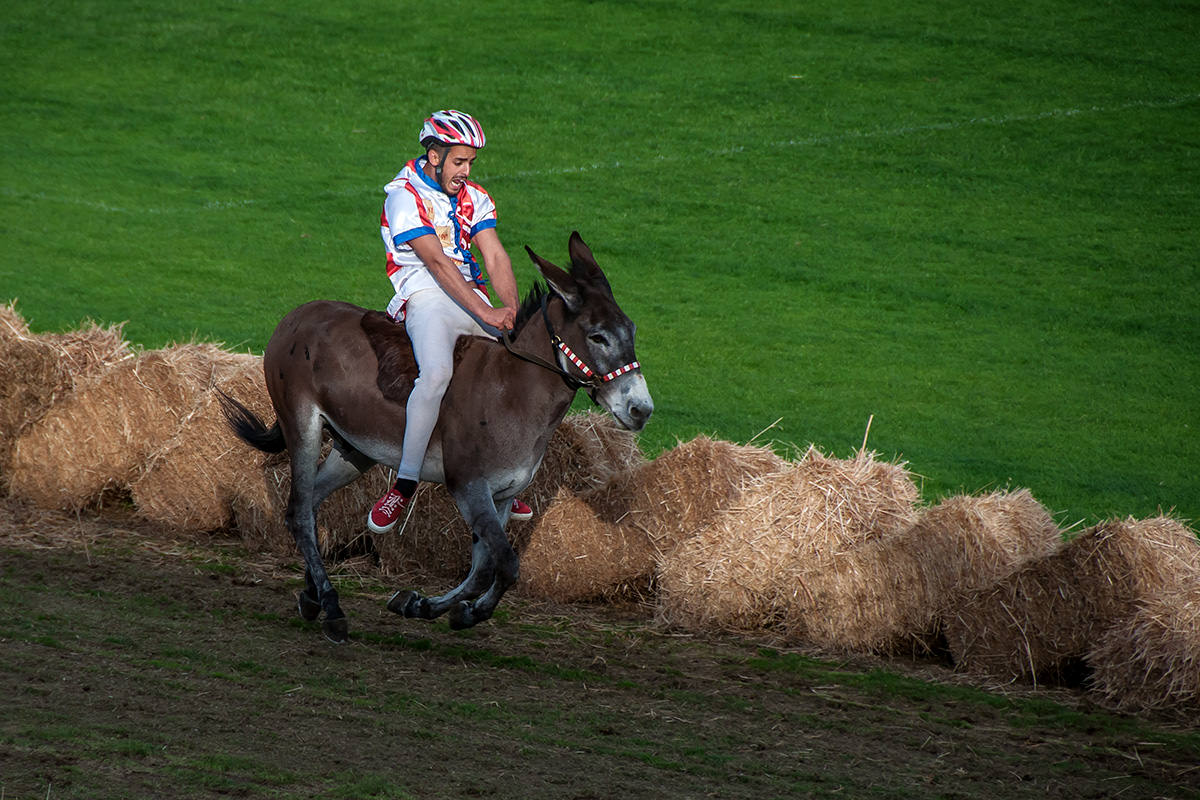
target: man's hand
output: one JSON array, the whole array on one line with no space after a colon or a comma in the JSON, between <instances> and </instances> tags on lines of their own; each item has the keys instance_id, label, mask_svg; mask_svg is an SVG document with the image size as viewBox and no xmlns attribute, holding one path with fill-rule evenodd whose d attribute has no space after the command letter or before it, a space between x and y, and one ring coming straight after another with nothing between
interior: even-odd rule
<instances>
[{"instance_id":1,"label":"man's hand","mask_svg":"<svg viewBox=\"0 0 1200 800\"><path fill-rule=\"evenodd\" d=\"M515 322L516 313L514 309L507 306L496 308L490 308L482 316L484 322L502 331L512 330Z\"/></svg>"}]
</instances>

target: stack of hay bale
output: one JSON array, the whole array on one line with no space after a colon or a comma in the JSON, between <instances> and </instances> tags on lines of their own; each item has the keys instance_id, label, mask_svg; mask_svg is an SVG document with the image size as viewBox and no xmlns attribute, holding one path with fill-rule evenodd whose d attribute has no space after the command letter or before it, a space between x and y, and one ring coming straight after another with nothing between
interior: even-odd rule
<instances>
[{"instance_id":1,"label":"stack of hay bale","mask_svg":"<svg viewBox=\"0 0 1200 800\"><path fill-rule=\"evenodd\" d=\"M827 648L856 651L899 652L925 648L937 636L939 611L954 606L960 596L1007 573L1033 555L1045 552L1058 541L1059 532L1048 513L1027 491L951 497L936 506L917 513L908 525L891 529L853 549L831 555L827 561L809 559L795 569L795 599L783 617L787 638L812 642Z\"/></svg>"},{"instance_id":2,"label":"stack of hay bale","mask_svg":"<svg viewBox=\"0 0 1200 800\"><path fill-rule=\"evenodd\" d=\"M580 492L562 489L534 526L522 555L521 586L526 593L565 602L630 595L656 596L659 619L665 624L693 631L767 631L785 640L843 651L893 653L944 646L960 670L1012 680L1063 680L1082 663L1092 675L1087 687L1109 704L1127 710L1200 707L1200 539L1182 523L1166 518L1105 522L1066 544L1050 513L1025 489L953 496L929 508L917 508L918 492L903 465L883 462L865 451L843 461L811 449L796 463L781 460L764 448L741 447L699 437L613 478L608 485Z\"/></svg>"},{"instance_id":3,"label":"stack of hay bale","mask_svg":"<svg viewBox=\"0 0 1200 800\"><path fill-rule=\"evenodd\" d=\"M979 497L955 497L922 512L915 506L919 493L904 466L878 460L874 454L861 451L848 460L828 457L811 447L801 460L757 481L738 503L720 511L709 526L665 555L660 566L660 616L669 623L695 629L774 630L786 641L813 643L834 650L889 652L923 646L937 634L939 609L953 607L960 595L1009 573L1026 559L1048 551L1060 537L1048 512L1027 492L999 492Z\"/></svg>"},{"instance_id":4,"label":"stack of hay bale","mask_svg":"<svg viewBox=\"0 0 1200 800\"><path fill-rule=\"evenodd\" d=\"M525 594L564 602L634 597L654 600L661 622L691 630L767 631L783 640L845 651L889 653L927 647L940 638L959 669L1004 680L1069 681L1082 674L1099 699L1122 709L1200 709L1200 540L1182 523L1166 517L1105 521L1067 542L1049 514L1025 489L947 498L933 507L918 508L919 492L906 468L863 451L839 460L810 447L798 461L783 460L769 449L697 437L647 462L633 437L601 413L569 415L551 440L542 468L524 496L537 512L534 523L510 525L510 536L521 557L520 588ZM263 384L261 358L194 343L138 352L122 340L121 326L35 336L11 304L0 308L0 488L44 507L71 509L97 507L110 497L129 498L136 513L177 536L234 529L253 550L294 553L294 542L282 523L291 481L286 455L269 457L241 443L228 429L214 391L220 388L269 422L274 415ZM317 518L321 549L328 559L374 552L384 570L459 578L469 565L471 535L443 486L421 486L411 517L394 533L374 538L365 531L365 513L388 484L385 470L379 467L327 499Z\"/></svg>"},{"instance_id":5,"label":"stack of hay bale","mask_svg":"<svg viewBox=\"0 0 1200 800\"><path fill-rule=\"evenodd\" d=\"M213 344L187 343L149 351L134 350L122 339L121 325L104 328L92 324L66 334L33 334L13 304L0 307L0 484L14 496L47 508L70 510L101 507L110 500L129 500L136 514L180 537L233 529L253 550L291 554L295 545L283 522L291 482L286 455L269 456L243 444L229 431L215 390L220 389L269 422L275 416L263 382L261 356L230 353ZM372 539L363 525L368 509L387 488L387 470L379 466L326 500L318 513L318 537L326 558L375 551L385 572L421 570L439 576L459 576L469 565L471 535L443 486L422 486L413 507L417 510L402 531ZM553 436L543 466L525 498L539 511L546 511L562 486L576 493L603 486L643 461L634 436L618 428L606 414L571 415ZM524 529L514 525L518 547Z\"/></svg>"},{"instance_id":6,"label":"stack of hay bale","mask_svg":"<svg viewBox=\"0 0 1200 800\"><path fill-rule=\"evenodd\" d=\"M140 516L179 531L212 531L230 524L232 497L261 473L262 460L229 435L212 390L218 386L257 411L270 410L262 388L261 357L230 353L212 344L184 344L153 351L137 351L122 339L121 325L104 328L92 324L66 334L32 334L12 304L0 308L0 382L3 399L0 432L0 474L9 493L43 507L71 510L102 506L109 498L129 498Z\"/></svg>"}]
</instances>

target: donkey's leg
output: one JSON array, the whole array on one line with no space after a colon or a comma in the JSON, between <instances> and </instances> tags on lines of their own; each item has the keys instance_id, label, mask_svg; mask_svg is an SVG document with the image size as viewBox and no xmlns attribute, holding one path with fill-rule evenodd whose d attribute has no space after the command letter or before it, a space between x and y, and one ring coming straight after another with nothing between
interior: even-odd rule
<instances>
[{"instance_id":1,"label":"donkey's leg","mask_svg":"<svg viewBox=\"0 0 1200 800\"><path fill-rule=\"evenodd\" d=\"M311 419L296 421L304 428L295 436L290 437L289 448L291 452L292 482L286 522L306 563L306 593L315 589L317 603L324 612L323 633L331 642L342 643L347 639L348 624L340 608L338 595L329 578L320 555L317 539L314 500L320 445L321 422L314 409ZM301 615L310 619L313 598L300 597L298 605Z\"/></svg>"},{"instance_id":2,"label":"donkey's leg","mask_svg":"<svg viewBox=\"0 0 1200 800\"><path fill-rule=\"evenodd\" d=\"M297 610L302 619L308 622L315 622L319 617L322 609L318 600L319 592L311 572L306 566L305 575L306 587L297 595Z\"/></svg>"},{"instance_id":3,"label":"donkey's leg","mask_svg":"<svg viewBox=\"0 0 1200 800\"><path fill-rule=\"evenodd\" d=\"M388 602L389 610L410 617L433 619L460 604L468 603L485 592L494 582L498 544L508 547L490 492L484 481L454 492L460 511L472 529L473 539L471 567L467 576L459 586L444 595L427 598L414 591L399 591Z\"/></svg>"},{"instance_id":4,"label":"donkey's leg","mask_svg":"<svg viewBox=\"0 0 1200 800\"><path fill-rule=\"evenodd\" d=\"M335 446L321 464L316 474L312 499L314 513L329 495L352 482L373 465L374 461L357 450L347 444Z\"/></svg>"},{"instance_id":5,"label":"donkey's leg","mask_svg":"<svg viewBox=\"0 0 1200 800\"><path fill-rule=\"evenodd\" d=\"M460 585L444 595L433 597L426 597L413 590L402 590L394 594L387 604L388 609L409 618L433 619L443 614L457 603L468 601L482 594L493 581L493 572L492 561L489 550L482 540L473 535L472 559L468 575Z\"/></svg>"},{"instance_id":6,"label":"donkey's leg","mask_svg":"<svg viewBox=\"0 0 1200 800\"><path fill-rule=\"evenodd\" d=\"M519 559L504 532L506 522L511 510L511 496L493 505L498 510L495 519L496 527L491 527L486 518L480 518L481 523L488 526L484 531L477 531L476 536L489 536L492 543L492 556L494 567L494 580L484 593L472 602L459 602L450 609L450 626L456 629L467 628L490 618L504 593L516 582L519 576Z\"/></svg>"},{"instance_id":7,"label":"donkey's leg","mask_svg":"<svg viewBox=\"0 0 1200 800\"><path fill-rule=\"evenodd\" d=\"M336 445L317 470L312 496L312 504L314 517L322 502L334 491L348 484L358 477L375 462L347 445ZM313 577L312 570L305 568L306 587L297 597L297 605L300 616L307 621L315 621L319 616L322 609L319 601L320 591Z\"/></svg>"}]
</instances>

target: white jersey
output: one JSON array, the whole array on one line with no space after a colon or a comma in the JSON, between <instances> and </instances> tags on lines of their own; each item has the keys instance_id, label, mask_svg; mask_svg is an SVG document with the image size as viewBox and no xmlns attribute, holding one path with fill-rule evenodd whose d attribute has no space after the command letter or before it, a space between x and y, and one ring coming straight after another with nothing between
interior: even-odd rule
<instances>
[{"instance_id":1,"label":"white jersey","mask_svg":"<svg viewBox=\"0 0 1200 800\"><path fill-rule=\"evenodd\" d=\"M425 156L409 162L384 188L387 193L381 217L381 233L387 253L387 274L397 292L388 306L388 313L395 318L401 317L404 303L414 292L429 288L439 288L436 280L412 248L410 241L427 233L437 236L447 257L457 265L465 280L481 288L485 283L480 268L470 250L471 239L480 231L497 226L496 208L490 195L476 183L466 181L456 196L448 196L439 185L424 173Z\"/></svg>"}]
</instances>

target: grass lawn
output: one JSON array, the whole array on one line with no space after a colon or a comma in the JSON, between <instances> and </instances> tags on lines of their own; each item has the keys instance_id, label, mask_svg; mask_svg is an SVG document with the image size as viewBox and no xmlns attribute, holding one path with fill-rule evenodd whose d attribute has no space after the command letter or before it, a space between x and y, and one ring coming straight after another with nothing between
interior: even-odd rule
<instances>
[{"instance_id":1,"label":"grass lawn","mask_svg":"<svg viewBox=\"0 0 1200 800\"><path fill-rule=\"evenodd\" d=\"M639 325L640 355L658 407L642 443L651 454L701 432L741 442L755 437L846 454L860 445L871 418L869 446L922 474L926 495L1024 485L1066 522L1174 508L1185 518L1200 518L1198 410L1200 406L1200 253L1195 232L1200 218L1200 15L1194 5L1147 2L1104 6L1049 0L1011 10L951 0L913 6L884 3L450 2L428 9L327 2L187 4L175 1L42 3L11 0L0 26L0 299L13 299L38 331L125 320L128 338L149 347L196 337L260 351L278 317L301 301L326 296L381 307L389 297L377 227L382 185L414 154L420 120L436 107L460 107L482 118L490 139L473 175L498 199L502 234L526 286L535 275L520 246L561 261L570 230L579 229L610 273L618 298Z\"/></svg>"}]
</instances>

